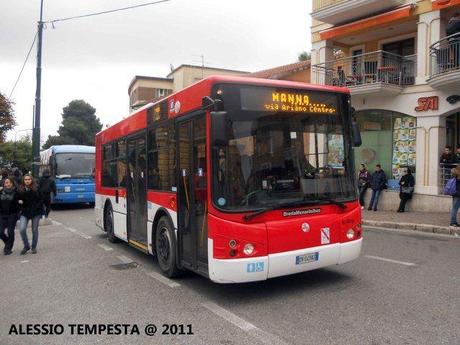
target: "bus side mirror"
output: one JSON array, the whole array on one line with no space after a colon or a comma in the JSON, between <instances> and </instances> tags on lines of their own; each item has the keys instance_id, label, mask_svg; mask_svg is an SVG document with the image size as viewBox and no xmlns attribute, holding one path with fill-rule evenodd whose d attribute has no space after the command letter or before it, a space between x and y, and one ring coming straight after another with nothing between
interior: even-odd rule
<instances>
[{"instance_id":1,"label":"bus side mirror","mask_svg":"<svg viewBox=\"0 0 460 345\"><path fill-rule=\"evenodd\" d=\"M360 147L362 144L362 140L358 123L354 121L352 123L352 130L353 146L356 147Z\"/></svg>"},{"instance_id":2,"label":"bus side mirror","mask_svg":"<svg viewBox=\"0 0 460 345\"><path fill-rule=\"evenodd\" d=\"M211 133L213 142L212 146L216 147L216 146L220 147L227 146L227 139L226 135L227 131L226 129L227 123L227 112L223 111L215 111L211 113Z\"/></svg>"}]
</instances>

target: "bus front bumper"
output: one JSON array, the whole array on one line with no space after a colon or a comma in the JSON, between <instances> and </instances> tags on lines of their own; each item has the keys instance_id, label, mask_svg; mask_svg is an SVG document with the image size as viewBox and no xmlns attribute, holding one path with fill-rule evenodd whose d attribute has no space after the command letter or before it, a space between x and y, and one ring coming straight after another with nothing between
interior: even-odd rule
<instances>
[{"instance_id":1,"label":"bus front bumper","mask_svg":"<svg viewBox=\"0 0 460 345\"><path fill-rule=\"evenodd\" d=\"M238 259L213 259L212 251L213 245L212 239L208 239L209 276L212 281L219 283L237 283L259 281L281 276L299 273L334 265L343 264L359 257L361 252L362 242L362 237L361 239L343 243L338 243L316 247L274 254L269 254L268 256ZM298 258L307 258L303 264L303 259Z\"/></svg>"}]
</instances>

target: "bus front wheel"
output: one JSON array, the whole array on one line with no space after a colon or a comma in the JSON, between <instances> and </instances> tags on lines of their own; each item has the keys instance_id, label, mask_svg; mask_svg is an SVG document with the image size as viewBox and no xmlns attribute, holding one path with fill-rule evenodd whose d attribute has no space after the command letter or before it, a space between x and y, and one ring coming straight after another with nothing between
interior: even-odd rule
<instances>
[{"instance_id":1,"label":"bus front wheel","mask_svg":"<svg viewBox=\"0 0 460 345\"><path fill-rule=\"evenodd\" d=\"M114 234L114 233L113 210L111 205L107 205L105 212L104 221L104 230L106 231L109 242L116 243L117 239Z\"/></svg>"},{"instance_id":2,"label":"bus front wheel","mask_svg":"<svg viewBox=\"0 0 460 345\"><path fill-rule=\"evenodd\" d=\"M171 278L177 276L179 271L178 270L176 262L176 244L174 231L171 223L168 218L164 216L165 217L161 217L156 228L155 239L155 246L156 254L160 268L165 276Z\"/></svg>"}]
</instances>

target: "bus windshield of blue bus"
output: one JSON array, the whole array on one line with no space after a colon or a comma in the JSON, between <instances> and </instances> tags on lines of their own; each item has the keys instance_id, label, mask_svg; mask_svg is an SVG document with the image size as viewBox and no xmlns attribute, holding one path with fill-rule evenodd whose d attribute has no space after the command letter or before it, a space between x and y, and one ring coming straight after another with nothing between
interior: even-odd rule
<instances>
[{"instance_id":1,"label":"bus windshield of blue bus","mask_svg":"<svg viewBox=\"0 0 460 345\"><path fill-rule=\"evenodd\" d=\"M95 163L95 153L57 153L56 156L56 177L58 178L64 176L69 177L75 177L79 178L86 177L92 177L94 171Z\"/></svg>"}]
</instances>

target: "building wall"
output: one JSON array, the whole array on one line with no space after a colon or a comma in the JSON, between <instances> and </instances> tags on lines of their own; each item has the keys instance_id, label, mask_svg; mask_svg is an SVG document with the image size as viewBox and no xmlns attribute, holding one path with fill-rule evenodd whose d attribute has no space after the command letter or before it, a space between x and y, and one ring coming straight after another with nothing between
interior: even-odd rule
<instances>
[{"instance_id":1,"label":"building wall","mask_svg":"<svg viewBox=\"0 0 460 345\"><path fill-rule=\"evenodd\" d=\"M454 11L460 10L460 6L454 7L449 7L439 10L432 10L432 0L418 0L412 12L412 17L402 22L391 23L391 26L397 27L403 23L412 20L414 24L410 29L395 35L390 32L383 37L359 42L355 45L362 45L366 53L373 52L380 50L383 42L396 41L403 37L415 37L416 66L415 85L404 87L401 93L392 95L380 93L356 94L351 86L353 107L357 110L358 114L372 113L373 110L385 110L391 112L395 112L413 117L416 121L416 195L429 195L438 195L442 193L441 183L442 179L439 163L439 158L447 140L455 140L451 138L446 139L447 126L458 125L457 120L446 121L447 116L460 112L460 102L451 105L446 101L447 97L460 94L460 79L456 87L440 89L433 89L428 83L431 73L430 46L445 36L446 24ZM312 53L312 66L316 64L335 60L334 49L341 49L345 57L350 56L352 46L337 42L338 38L329 40L321 40L319 32L334 26L313 20L312 29L313 48ZM419 99L426 97L438 97L440 107L436 110L418 111L414 110L419 104ZM367 146L385 145L392 146L379 140L379 135L372 135L372 131L363 134ZM432 206L434 210L443 210L447 207L443 198L443 202ZM368 32L354 32L352 36L373 37ZM325 82L314 75L314 67L311 78L313 82ZM455 128L450 130L456 132L452 137L458 137L459 129ZM391 203L382 203L385 207L391 208ZM384 142L389 138L382 133ZM424 205L428 203L428 199L424 200ZM407 0L407 4L414 2Z\"/></svg>"},{"instance_id":2,"label":"building wall","mask_svg":"<svg viewBox=\"0 0 460 345\"><path fill-rule=\"evenodd\" d=\"M312 82L311 81L311 70L309 69L308 69L283 77L282 80L294 81L308 83Z\"/></svg>"},{"instance_id":3,"label":"building wall","mask_svg":"<svg viewBox=\"0 0 460 345\"><path fill-rule=\"evenodd\" d=\"M247 73L234 71L218 69L210 68L207 67L203 68L195 66L183 66L168 76L174 80L173 84L173 88L174 92L178 91L186 87L195 83L200 80L213 75L242 75Z\"/></svg>"}]
</instances>

